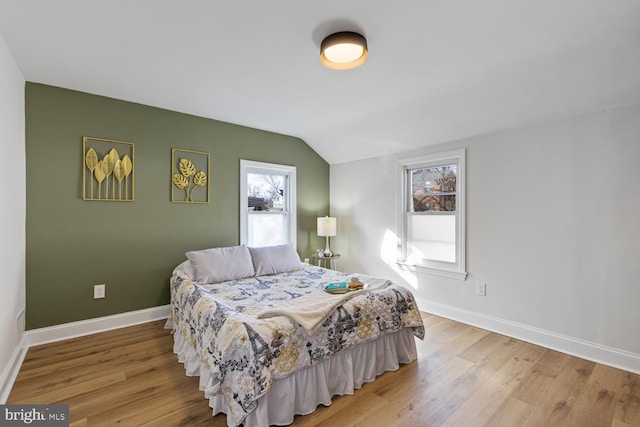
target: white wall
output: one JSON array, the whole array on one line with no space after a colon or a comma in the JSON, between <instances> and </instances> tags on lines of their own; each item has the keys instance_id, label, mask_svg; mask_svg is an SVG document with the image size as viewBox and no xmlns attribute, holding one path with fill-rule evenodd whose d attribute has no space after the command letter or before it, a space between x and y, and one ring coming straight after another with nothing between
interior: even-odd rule
<instances>
[{"instance_id":1,"label":"white wall","mask_svg":"<svg viewBox=\"0 0 640 427\"><path fill-rule=\"evenodd\" d=\"M640 373L640 105L544 125L471 138L413 152L331 166L331 215L338 217L338 236L332 240L334 250L342 254L339 269L390 277L413 287L423 309L615 366ZM400 271L394 265L397 223L398 158L459 147L467 147L467 269L469 276L466 281ZM475 296L475 281L487 282L487 297Z\"/></svg>"},{"instance_id":2,"label":"white wall","mask_svg":"<svg viewBox=\"0 0 640 427\"><path fill-rule=\"evenodd\" d=\"M25 114L24 97L25 81L5 43L4 39L0 34L0 148L3 160L0 169L0 182L3 188L0 206L0 270L2 277L0 281L0 374L0 399L6 391L6 382L17 354L16 350L21 338L18 333L16 319L25 306L25 209L26 204L25 181L26 177L25 154Z\"/></svg>"}]
</instances>

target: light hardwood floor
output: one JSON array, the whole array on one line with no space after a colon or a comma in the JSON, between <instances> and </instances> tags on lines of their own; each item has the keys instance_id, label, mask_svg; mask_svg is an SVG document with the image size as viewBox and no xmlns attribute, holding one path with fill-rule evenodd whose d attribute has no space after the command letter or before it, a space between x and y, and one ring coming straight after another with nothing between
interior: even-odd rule
<instances>
[{"instance_id":1,"label":"light hardwood floor","mask_svg":"<svg viewBox=\"0 0 640 427\"><path fill-rule=\"evenodd\" d=\"M531 426L608 426L619 427L640 426L640 376L567 355L429 314L423 313L426 329L426 340L418 342L419 359L395 372L384 373L376 381L366 384L352 396L335 396L330 407L321 406L313 414L295 417L294 426L503 426L508 427ZM213 416L198 387L198 378L187 377L172 351L172 337L159 321L32 348L28 352L7 403L53 404L65 403L70 405L71 426L196 426L201 425L226 426L225 415Z\"/></svg>"}]
</instances>

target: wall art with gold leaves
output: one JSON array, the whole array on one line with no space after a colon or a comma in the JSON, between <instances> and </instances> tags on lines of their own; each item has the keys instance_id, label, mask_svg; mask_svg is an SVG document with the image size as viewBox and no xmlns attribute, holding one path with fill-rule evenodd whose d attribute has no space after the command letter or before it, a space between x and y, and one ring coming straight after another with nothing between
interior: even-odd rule
<instances>
[{"instance_id":1,"label":"wall art with gold leaves","mask_svg":"<svg viewBox=\"0 0 640 427\"><path fill-rule=\"evenodd\" d=\"M209 153L191 150L172 148L171 191L171 201L178 203L209 203L209 180L210 166Z\"/></svg>"},{"instance_id":2,"label":"wall art with gold leaves","mask_svg":"<svg viewBox=\"0 0 640 427\"><path fill-rule=\"evenodd\" d=\"M83 141L83 200L115 201L134 201L134 143L84 136Z\"/></svg>"}]
</instances>

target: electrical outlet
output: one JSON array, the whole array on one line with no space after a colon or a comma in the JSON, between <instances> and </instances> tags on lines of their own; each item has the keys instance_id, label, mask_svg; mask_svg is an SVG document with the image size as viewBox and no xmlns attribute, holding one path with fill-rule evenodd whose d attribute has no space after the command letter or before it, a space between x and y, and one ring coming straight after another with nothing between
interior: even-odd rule
<instances>
[{"instance_id":1,"label":"electrical outlet","mask_svg":"<svg viewBox=\"0 0 640 427\"><path fill-rule=\"evenodd\" d=\"M309 258L305 258L304 261L305 264L309 264Z\"/></svg>"},{"instance_id":2,"label":"electrical outlet","mask_svg":"<svg viewBox=\"0 0 640 427\"><path fill-rule=\"evenodd\" d=\"M481 296L486 296L486 283L480 282L476 282L476 295Z\"/></svg>"},{"instance_id":3,"label":"electrical outlet","mask_svg":"<svg viewBox=\"0 0 640 427\"><path fill-rule=\"evenodd\" d=\"M100 284L98 285L94 285L94 299L96 299L105 298L106 286L105 284Z\"/></svg>"}]
</instances>

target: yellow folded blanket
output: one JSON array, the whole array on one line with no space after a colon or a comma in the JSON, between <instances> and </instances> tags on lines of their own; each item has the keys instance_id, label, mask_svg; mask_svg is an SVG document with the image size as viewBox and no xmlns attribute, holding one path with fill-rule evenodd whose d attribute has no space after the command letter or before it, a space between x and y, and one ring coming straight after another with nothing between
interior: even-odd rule
<instances>
[{"instance_id":1,"label":"yellow folded blanket","mask_svg":"<svg viewBox=\"0 0 640 427\"><path fill-rule=\"evenodd\" d=\"M260 312L257 316L260 319L279 316L285 316L290 318L301 325L309 334L313 334L318 328L333 312L335 308L352 298L362 294L382 289L391 284L389 280L371 278L363 281L365 285L364 289L349 292L342 294L331 294L321 290L317 290L297 298L285 301L275 307Z\"/></svg>"}]
</instances>

